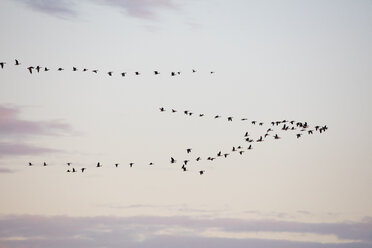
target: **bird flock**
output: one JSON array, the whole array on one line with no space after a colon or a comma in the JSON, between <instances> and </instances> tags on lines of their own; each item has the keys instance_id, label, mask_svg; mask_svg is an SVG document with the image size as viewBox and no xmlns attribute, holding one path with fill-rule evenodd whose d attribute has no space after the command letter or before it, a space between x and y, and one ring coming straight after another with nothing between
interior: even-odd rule
<instances>
[{"instance_id":1,"label":"bird flock","mask_svg":"<svg viewBox=\"0 0 372 248\"><path fill-rule=\"evenodd\" d=\"M116 72L109 70L111 71L105 71L94 68L95 69L89 69L84 67L80 68L76 66L72 66L71 68L58 67L53 69L52 68L48 66L32 65L26 65L26 66L22 68L26 69L31 74L37 74L43 72L47 72L52 70L60 72L68 70L75 72L79 71L84 72L90 72L96 74L101 73L101 72L111 77L115 75L118 75L122 77L126 77L130 75L139 76L143 73L139 71L135 71L130 73L126 71L122 71ZM181 75L181 71L172 71L164 73L173 77ZM18 67L22 67L22 65L17 58L16 60L15 58L14 63L10 63L13 65ZM0 68L3 69L9 64L6 62L0 62ZM152 73L154 75L159 75L162 73L158 70L153 70ZM193 69L189 72L193 73L197 73L199 71L195 69ZM209 71L209 74L213 74L216 72L212 71Z\"/></svg>"},{"instance_id":2,"label":"bird flock","mask_svg":"<svg viewBox=\"0 0 372 248\"><path fill-rule=\"evenodd\" d=\"M181 171L186 172L190 170L191 166L196 165L204 160L212 162L218 159L226 159L234 154L242 155L253 149L256 144L264 142L270 139L278 140L281 139L279 132L293 132L295 136L298 140L304 135L312 135L316 133L320 134L326 132L328 128L326 125L319 125L311 126L306 122L291 120L277 120L267 123L255 120L248 120L248 118L242 117L239 118L231 116L211 115L207 115L203 113L199 113L189 110L178 110L171 108L160 107L159 110L161 113L182 114L188 117L217 119L221 119L230 122L236 121L245 122L249 125L261 127L265 130L259 137L253 137L247 130L242 134L241 141L245 145L232 146L228 151L217 151L213 154L192 157L193 153L193 148L186 148L185 151L186 158L177 159L170 155L169 161L169 165L180 164ZM36 65L38 66L27 66L22 68L27 69L30 74L34 74L51 71L51 67ZM66 173L85 173L89 169L86 167L76 167L70 162L64 163L67 166ZM80 68L73 66L70 70L74 72L80 71L85 72L89 72L96 74L102 72L97 69ZM118 72L110 71L104 72L111 78L114 74L125 78L129 74L125 71ZM172 71L168 74L173 77L176 76L181 75L181 71ZM22 67L22 65L17 58L15 59L13 65ZM0 69L4 69L8 62L0 62ZM66 68L58 67L59 68L52 69L61 72L69 69ZM94 168L102 168L103 164L98 161ZM198 174L201 175L205 174L206 170L197 169ZM131 168L137 165L134 161L127 164ZM142 74L140 71L135 71L131 74L138 76ZM159 75L161 71L155 70L151 73L154 75ZM120 163L115 163L111 165L112 167L119 168ZM149 162L146 166L154 166L155 162ZM45 167L49 165L46 161L41 165ZM28 166L34 166L35 164L29 161ZM196 73L197 69L192 69L190 73ZM214 71L210 71L209 74L214 74Z\"/></svg>"},{"instance_id":3,"label":"bird flock","mask_svg":"<svg viewBox=\"0 0 372 248\"><path fill-rule=\"evenodd\" d=\"M234 118L233 116L207 115L203 113L198 113L188 110L184 110L180 111L173 108L166 109L165 107L160 107L159 110L162 114L167 112L173 115L180 113L188 117L205 118L209 118L214 120L219 119L225 120L228 122L236 121L247 122L248 125L261 127L264 131L261 135L254 137L247 131L243 132L241 138L241 145L233 146L228 150L221 150L217 151L213 154L202 156L197 155L193 157L193 148L185 148L185 157L179 159L172 156L169 157L169 164L172 165L179 164L179 169L184 172L196 170L199 175L204 175L206 171L205 169L200 169L197 165L202 161L212 162L218 159L226 159L235 154L241 156L248 153L250 151L258 144L266 141L269 139L278 140L282 138L278 133L287 132L291 132L298 139L305 135L321 134L327 131L328 129L327 125L319 125L311 126L306 121L304 122L292 120L277 120L267 123L255 120L248 120L248 118ZM68 161L66 173L83 173L88 170L86 167L78 168L73 167L71 162ZM131 162L126 165L131 168L135 166L136 162ZM118 168L121 163L115 163L108 166ZM104 166L98 161L95 168L100 168ZM145 166L154 166L155 162L150 162ZM33 163L29 162L28 166L33 166ZM49 165L45 162L44 162L43 166Z\"/></svg>"}]
</instances>

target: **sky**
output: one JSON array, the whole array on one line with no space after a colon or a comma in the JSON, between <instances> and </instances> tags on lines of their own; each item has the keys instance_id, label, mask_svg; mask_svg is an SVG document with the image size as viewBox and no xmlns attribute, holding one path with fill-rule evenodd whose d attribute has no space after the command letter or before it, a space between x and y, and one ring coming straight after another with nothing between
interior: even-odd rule
<instances>
[{"instance_id":1,"label":"sky","mask_svg":"<svg viewBox=\"0 0 372 248\"><path fill-rule=\"evenodd\" d=\"M279 247L313 248L322 247L372 247L372 136L370 131L372 98L372 2L368 0L293 1L197 0L2 0L0 11L0 63L5 62L0 74L0 248L49 247ZM308 129L281 130L283 123L273 127L270 122L283 120L308 123ZM316 125L329 127L325 132L308 134ZM42 66L42 72L29 74L29 66ZM266 133L268 128L274 129L262 143L256 141ZM254 141L250 144L244 140L246 131ZM219 151L230 154L225 158L216 156ZM188 160L187 171L181 169L184 160ZM232 151L232 147L239 147L242 154ZM98 161L103 167L96 168Z\"/></svg>"}]
</instances>

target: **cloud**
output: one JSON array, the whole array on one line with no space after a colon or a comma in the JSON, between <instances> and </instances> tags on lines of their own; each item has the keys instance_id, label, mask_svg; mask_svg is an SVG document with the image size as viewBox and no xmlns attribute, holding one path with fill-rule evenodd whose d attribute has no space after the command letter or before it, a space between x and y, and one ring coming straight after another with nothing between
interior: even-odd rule
<instances>
[{"instance_id":1,"label":"cloud","mask_svg":"<svg viewBox=\"0 0 372 248\"><path fill-rule=\"evenodd\" d=\"M44 121L32 121L21 119L19 116L21 109L17 107L12 107L0 105L0 157L10 156L31 155L36 155L53 152L59 152L56 149L40 147L26 142L25 141L32 137L47 136L55 136L63 134L72 134L73 132L70 125L60 120Z\"/></svg>"},{"instance_id":2,"label":"cloud","mask_svg":"<svg viewBox=\"0 0 372 248\"><path fill-rule=\"evenodd\" d=\"M163 9L176 9L176 6L172 0L99 0L98 2L115 7L122 9L125 13L133 17L147 19L152 19L156 17L156 11Z\"/></svg>"},{"instance_id":3,"label":"cloud","mask_svg":"<svg viewBox=\"0 0 372 248\"><path fill-rule=\"evenodd\" d=\"M0 157L7 156L15 156L32 155L36 155L48 153L53 152L58 152L58 150L47 148L39 147L26 144L15 143L1 142L0 143Z\"/></svg>"},{"instance_id":4,"label":"cloud","mask_svg":"<svg viewBox=\"0 0 372 248\"><path fill-rule=\"evenodd\" d=\"M24 120L19 118L20 109L15 107L9 107L0 105L0 133L6 136L17 135L15 136L44 135L56 135L72 131L71 126L59 120L47 121L32 121Z\"/></svg>"},{"instance_id":5,"label":"cloud","mask_svg":"<svg viewBox=\"0 0 372 248\"><path fill-rule=\"evenodd\" d=\"M17 0L25 4L29 7L35 10L52 15L60 17L72 17L76 15L77 14L75 10L75 5L72 1L66 0Z\"/></svg>"},{"instance_id":6,"label":"cloud","mask_svg":"<svg viewBox=\"0 0 372 248\"><path fill-rule=\"evenodd\" d=\"M187 247L214 247L218 248L232 247L236 248L245 247L309 248L325 247L358 248L372 248L372 219L357 222L321 223L310 223L258 220L248 220L227 218L223 219L201 219L182 216L172 216L164 217L158 216L106 217L28 216L13 216L0 216L0 246L9 248L22 247L69 247L73 248L98 247L176 247L180 248ZM288 239L275 239L276 234L284 234L289 236L294 233L298 236L304 236L312 234L322 237L328 235L337 237L335 242L319 241L312 239L305 241L299 241ZM264 238L257 238L253 235L260 232L270 234ZM253 234L252 236L233 237L241 232ZM224 236L220 233L229 234Z\"/></svg>"},{"instance_id":7,"label":"cloud","mask_svg":"<svg viewBox=\"0 0 372 248\"><path fill-rule=\"evenodd\" d=\"M4 168L0 168L0 174L3 173L14 173L15 171L10 169ZM1 147L0 150L1 152Z\"/></svg>"},{"instance_id":8,"label":"cloud","mask_svg":"<svg viewBox=\"0 0 372 248\"><path fill-rule=\"evenodd\" d=\"M89 2L92 3L108 6L112 6L121 10L127 15L138 18L143 19L152 19L156 18L158 11L162 9L177 9L177 7L173 0L95 0ZM72 0L17 0L22 2L32 9L48 14L55 16L62 17L74 17L78 14L76 10L76 4L82 1Z\"/></svg>"}]
</instances>

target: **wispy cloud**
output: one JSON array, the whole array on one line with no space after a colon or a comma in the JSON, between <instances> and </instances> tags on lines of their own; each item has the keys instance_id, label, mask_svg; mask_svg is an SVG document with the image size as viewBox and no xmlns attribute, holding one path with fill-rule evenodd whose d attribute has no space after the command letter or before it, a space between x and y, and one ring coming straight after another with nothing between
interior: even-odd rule
<instances>
[{"instance_id":1,"label":"wispy cloud","mask_svg":"<svg viewBox=\"0 0 372 248\"><path fill-rule=\"evenodd\" d=\"M89 2L92 3L99 4L103 6L110 6L122 10L124 14L133 17L143 19L153 19L157 17L159 11L163 9L169 10L173 10L178 8L173 0L95 0ZM72 0L18 0L34 10L38 11L55 16L60 17L74 17L79 14L76 9L77 4L82 1Z\"/></svg>"},{"instance_id":2,"label":"wispy cloud","mask_svg":"<svg viewBox=\"0 0 372 248\"><path fill-rule=\"evenodd\" d=\"M0 132L3 136L9 136L14 135L18 136L31 135L57 135L63 133L72 132L71 126L66 123L60 120L44 121L34 121L24 120L18 117L21 110L16 107L12 107L4 106L0 105Z\"/></svg>"},{"instance_id":3,"label":"wispy cloud","mask_svg":"<svg viewBox=\"0 0 372 248\"><path fill-rule=\"evenodd\" d=\"M156 216L118 217L78 217L56 216L52 217L40 216L2 216L0 220L0 246L9 248L18 247L69 247L73 248L98 247L198 247L258 247L315 248L319 247L364 248L372 248L372 220L368 219L358 222L319 223L290 222L269 220L248 220L227 218L223 219L202 219L180 216L161 217ZM299 241L290 237L295 236L302 237L309 235L316 238L306 241ZM334 237L334 241L327 241L324 237ZM281 238L275 238L281 235ZM258 233L262 235L254 235Z\"/></svg>"},{"instance_id":4,"label":"wispy cloud","mask_svg":"<svg viewBox=\"0 0 372 248\"><path fill-rule=\"evenodd\" d=\"M32 145L30 145L22 143L16 143L0 142L0 157L7 156L17 156L32 155L36 155L54 152L58 152L58 150L54 149L40 147Z\"/></svg>"},{"instance_id":5,"label":"wispy cloud","mask_svg":"<svg viewBox=\"0 0 372 248\"><path fill-rule=\"evenodd\" d=\"M75 4L73 1L67 0L17 0L25 4L29 7L33 9L41 12L59 17L72 17L76 15L77 14L75 10Z\"/></svg>"},{"instance_id":6,"label":"wispy cloud","mask_svg":"<svg viewBox=\"0 0 372 248\"><path fill-rule=\"evenodd\" d=\"M147 19L152 19L156 17L156 12L162 9L168 9L172 10L177 9L176 4L171 0L98 0L98 2L115 7L117 7L123 10L125 14L133 17Z\"/></svg>"},{"instance_id":7,"label":"wispy cloud","mask_svg":"<svg viewBox=\"0 0 372 248\"><path fill-rule=\"evenodd\" d=\"M13 173L16 171L6 168L0 168L0 174L3 173ZM0 149L1 151L1 147Z\"/></svg>"},{"instance_id":8,"label":"wispy cloud","mask_svg":"<svg viewBox=\"0 0 372 248\"><path fill-rule=\"evenodd\" d=\"M70 125L60 120L44 121L32 121L21 119L19 116L21 112L21 108L17 107L12 107L1 105L0 106L0 157L10 156L31 155L35 155L53 152L57 152L58 150L50 148L46 148L31 144L27 141L32 137L47 136L55 136L63 134L72 134L73 131Z\"/></svg>"}]
</instances>

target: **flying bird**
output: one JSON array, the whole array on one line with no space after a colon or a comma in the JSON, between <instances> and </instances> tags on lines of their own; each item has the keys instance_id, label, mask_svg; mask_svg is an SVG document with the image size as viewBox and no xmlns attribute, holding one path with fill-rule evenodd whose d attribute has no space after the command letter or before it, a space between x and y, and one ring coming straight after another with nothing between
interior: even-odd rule
<instances>
[{"instance_id":1,"label":"flying bird","mask_svg":"<svg viewBox=\"0 0 372 248\"><path fill-rule=\"evenodd\" d=\"M200 173L198 174L203 175L205 171L203 170L202 170L198 172Z\"/></svg>"},{"instance_id":2,"label":"flying bird","mask_svg":"<svg viewBox=\"0 0 372 248\"><path fill-rule=\"evenodd\" d=\"M140 73L139 72L135 72L135 75L140 75Z\"/></svg>"},{"instance_id":3,"label":"flying bird","mask_svg":"<svg viewBox=\"0 0 372 248\"><path fill-rule=\"evenodd\" d=\"M91 71L94 73L97 73L99 71L96 69Z\"/></svg>"},{"instance_id":4,"label":"flying bird","mask_svg":"<svg viewBox=\"0 0 372 248\"><path fill-rule=\"evenodd\" d=\"M46 72L50 70L49 68L45 67L44 68L45 73Z\"/></svg>"},{"instance_id":5,"label":"flying bird","mask_svg":"<svg viewBox=\"0 0 372 248\"><path fill-rule=\"evenodd\" d=\"M33 166L33 165L30 161L28 164L29 166Z\"/></svg>"},{"instance_id":6,"label":"flying bird","mask_svg":"<svg viewBox=\"0 0 372 248\"><path fill-rule=\"evenodd\" d=\"M99 163L101 162L98 162L96 167L99 168L97 167L101 167L103 166Z\"/></svg>"},{"instance_id":7,"label":"flying bird","mask_svg":"<svg viewBox=\"0 0 372 248\"><path fill-rule=\"evenodd\" d=\"M73 71L77 71L77 68L75 67L73 67Z\"/></svg>"},{"instance_id":8,"label":"flying bird","mask_svg":"<svg viewBox=\"0 0 372 248\"><path fill-rule=\"evenodd\" d=\"M122 77L125 77L126 73L127 72L123 72L121 73Z\"/></svg>"},{"instance_id":9,"label":"flying bird","mask_svg":"<svg viewBox=\"0 0 372 248\"><path fill-rule=\"evenodd\" d=\"M195 161L200 161L201 159L201 157L199 157L195 159L197 160Z\"/></svg>"},{"instance_id":10,"label":"flying bird","mask_svg":"<svg viewBox=\"0 0 372 248\"><path fill-rule=\"evenodd\" d=\"M71 164L71 162L68 162L67 165L70 166Z\"/></svg>"},{"instance_id":11,"label":"flying bird","mask_svg":"<svg viewBox=\"0 0 372 248\"><path fill-rule=\"evenodd\" d=\"M171 164L176 163L176 161L172 156L171 159L171 163L173 163Z\"/></svg>"},{"instance_id":12,"label":"flying bird","mask_svg":"<svg viewBox=\"0 0 372 248\"><path fill-rule=\"evenodd\" d=\"M164 112L165 110L162 106L160 109L161 112Z\"/></svg>"},{"instance_id":13,"label":"flying bird","mask_svg":"<svg viewBox=\"0 0 372 248\"><path fill-rule=\"evenodd\" d=\"M188 148L186 149L187 153L191 153L192 149L190 148Z\"/></svg>"},{"instance_id":14,"label":"flying bird","mask_svg":"<svg viewBox=\"0 0 372 248\"><path fill-rule=\"evenodd\" d=\"M31 66L27 68L29 71L31 75L32 73L32 71L34 68L35 67Z\"/></svg>"},{"instance_id":15,"label":"flying bird","mask_svg":"<svg viewBox=\"0 0 372 248\"><path fill-rule=\"evenodd\" d=\"M48 165L45 161L43 164L43 166L47 166Z\"/></svg>"},{"instance_id":16,"label":"flying bird","mask_svg":"<svg viewBox=\"0 0 372 248\"><path fill-rule=\"evenodd\" d=\"M35 68L38 73L41 71L39 70L43 67L37 66L35 66L37 67Z\"/></svg>"},{"instance_id":17,"label":"flying bird","mask_svg":"<svg viewBox=\"0 0 372 248\"><path fill-rule=\"evenodd\" d=\"M175 72L171 72L171 76L176 76L176 73Z\"/></svg>"},{"instance_id":18,"label":"flying bird","mask_svg":"<svg viewBox=\"0 0 372 248\"><path fill-rule=\"evenodd\" d=\"M81 168L82 173L87 169L85 168Z\"/></svg>"},{"instance_id":19,"label":"flying bird","mask_svg":"<svg viewBox=\"0 0 372 248\"><path fill-rule=\"evenodd\" d=\"M112 76L113 72L111 71L107 73L109 76Z\"/></svg>"},{"instance_id":20,"label":"flying bird","mask_svg":"<svg viewBox=\"0 0 372 248\"><path fill-rule=\"evenodd\" d=\"M232 121L233 117L228 117L228 119L227 117L228 121Z\"/></svg>"},{"instance_id":21,"label":"flying bird","mask_svg":"<svg viewBox=\"0 0 372 248\"><path fill-rule=\"evenodd\" d=\"M3 70L5 64L7 63L5 62L0 62L0 65Z\"/></svg>"},{"instance_id":22,"label":"flying bird","mask_svg":"<svg viewBox=\"0 0 372 248\"><path fill-rule=\"evenodd\" d=\"M115 163L115 167L117 168L119 164L120 163Z\"/></svg>"},{"instance_id":23,"label":"flying bird","mask_svg":"<svg viewBox=\"0 0 372 248\"><path fill-rule=\"evenodd\" d=\"M135 164L132 162L129 164L132 169L132 166Z\"/></svg>"},{"instance_id":24,"label":"flying bird","mask_svg":"<svg viewBox=\"0 0 372 248\"><path fill-rule=\"evenodd\" d=\"M15 60L15 65L20 65L19 61L16 59Z\"/></svg>"},{"instance_id":25,"label":"flying bird","mask_svg":"<svg viewBox=\"0 0 372 248\"><path fill-rule=\"evenodd\" d=\"M176 111L178 110L173 109L172 108L172 113L178 112Z\"/></svg>"},{"instance_id":26,"label":"flying bird","mask_svg":"<svg viewBox=\"0 0 372 248\"><path fill-rule=\"evenodd\" d=\"M160 74L160 72L158 71L154 71L155 76L156 75Z\"/></svg>"},{"instance_id":27,"label":"flying bird","mask_svg":"<svg viewBox=\"0 0 372 248\"><path fill-rule=\"evenodd\" d=\"M61 68L58 68L58 71L63 71L65 69Z\"/></svg>"}]
</instances>

